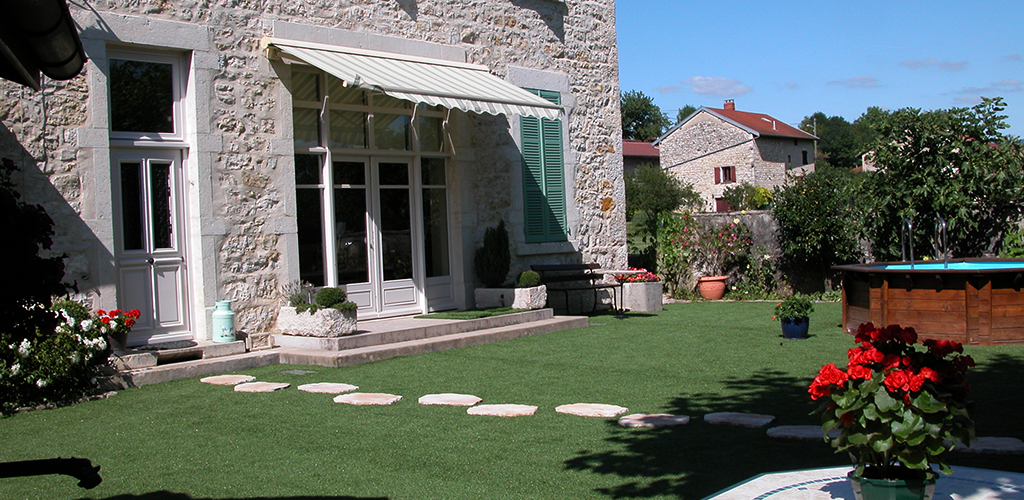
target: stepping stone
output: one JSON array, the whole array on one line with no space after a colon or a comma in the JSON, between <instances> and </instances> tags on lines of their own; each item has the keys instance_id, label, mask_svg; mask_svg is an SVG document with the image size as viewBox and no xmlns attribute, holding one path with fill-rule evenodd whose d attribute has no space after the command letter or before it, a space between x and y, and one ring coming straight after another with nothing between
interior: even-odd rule
<instances>
[{"instance_id":1,"label":"stepping stone","mask_svg":"<svg viewBox=\"0 0 1024 500\"><path fill-rule=\"evenodd\" d=\"M1020 454L1024 453L1024 443L1020 439L1007 437L980 437L971 443L970 447L964 447L960 445L954 450L965 453L984 454Z\"/></svg>"},{"instance_id":2,"label":"stepping stone","mask_svg":"<svg viewBox=\"0 0 1024 500\"><path fill-rule=\"evenodd\" d=\"M355 391L359 388L353 385L340 383L331 383L324 382L320 383L305 384L298 386L298 390L313 393L334 394L338 394Z\"/></svg>"},{"instance_id":3,"label":"stepping stone","mask_svg":"<svg viewBox=\"0 0 1024 500\"><path fill-rule=\"evenodd\" d=\"M318 372L307 370L286 370L281 372L282 374L297 375L304 375L317 373Z\"/></svg>"},{"instance_id":4,"label":"stepping stone","mask_svg":"<svg viewBox=\"0 0 1024 500\"><path fill-rule=\"evenodd\" d=\"M661 427L681 425L687 424L690 420L690 416L681 415L659 414L632 414L619 418L618 423L620 426L632 428L639 427Z\"/></svg>"},{"instance_id":5,"label":"stepping stone","mask_svg":"<svg viewBox=\"0 0 1024 500\"><path fill-rule=\"evenodd\" d=\"M768 437L809 440L823 440L824 436L820 426L808 425L792 425L788 426L780 426L771 428L767 430ZM834 439L839 436L840 432L837 428L829 431L829 437Z\"/></svg>"},{"instance_id":6,"label":"stepping stone","mask_svg":"<svg viewBox=\"0 0 1024 500\"><path fill-rule=\"evenodd\" d=\"M255 381L255 377L246 375L220 375L218 376L213 376L200 379L200 382L217 385L235 385Z\"/></svg>"},{"instance_id":7,"label":"stepping stone","mask_svg":"<svg viewBox=\"0 0 1024 500\"><path fill-rule=\"evenodd\" d=\"M723 424L741 426L745 427L758 428L766 426L774 420L775 416L748 413L730 412L722 412L718 413L711 413L704 415L704 421L710 424Z\"/></svg>"},{"instance_id":8,"label":"stepping stone","mask_svg":"<svg viewBox=\"0 0 1024 500\"><path fill-rule=\"evenodd\" d=\"M611 418L622 414L628 412L628 408L613 405L584 403L562 405L555 408L556 412L587 417Z\"/></svg>"},{"instance_id":9,"label":"stepping stone","mask_svg":"<svg viewBox=\"0 0 1024 500\"><path fill-rule=\"evenodd\" d=\"M286 383L258 382L250 382L234 386L234 391L239 392L261 393L272 392L290 387L290 384Z\"/></svg>"},{"instance_id":10,"label":"stepping stone","mask_svg":"<svg viewBox=\"0 0 1024 500\"><path fill-rule=\"evenodd\" d=\"M534 406L514 404L496 404L492 405L481 405L468 408L467 414L472 415L494 416L505 417L530 416L534 414L538 407Z\"/></svg>"},{"instance_id":11,"label":"stepping stone","mask_svg":"<svg viewBox=\"0 0 1024 500\"><path fill-rule=\"evenodd\" d=\"M448 393L443 393L439 394L431 394L420 397L418 401L420 405L439 405L462 406L472 406L482 401L482 399L472 395Z\"/></svg>"},{"instance_id":12,"label":"stepping stone","mask_svg":"<svg viewBox=\"0 0 1024 500\"><path fill-rule=\"evenodd\" d=\"M332 400L336 403L340 403L354 405L391 405L401 400L402 396L380 393L351 393L337 396Z\"/></svg>"}]
</instances>

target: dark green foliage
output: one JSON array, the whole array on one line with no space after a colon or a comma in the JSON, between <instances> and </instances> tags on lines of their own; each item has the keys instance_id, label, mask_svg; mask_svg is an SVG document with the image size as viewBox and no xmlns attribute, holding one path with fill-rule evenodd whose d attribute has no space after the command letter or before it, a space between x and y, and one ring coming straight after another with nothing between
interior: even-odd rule
<instances>
[{"instance_id":1,"label":"dark green foliage","mask_svg":"<svg viewBox=\"0 0 1024 500\"><path fill-rule=\"evenodd\" d=\"M688 117L693 113L697 111L698 108L692 105L688 104L681 108L677 112L676 123L681 122Z\"/></svg>"},{"instance_id":2,"label":"dark green foliage","mask_svg":"<svg viewBox=\"0 0 1024 500\"><path fill-rule=\"evenodd\" d=\"M0 262L6 263L3 273L4 286L0 286L0 330L8 341L17 344L26 339L34 343L52 335L56 324L56 318L50 311L51 297L66 294L67 287L62 281L64 274L63 256L41 257L39 252L51 249L53 232L53 221L42 206L24 203L12 180L12 174L19 169L11 160L4 158L0 164L0 234L4 234L4 241L0 248ZM1 349L0 354L0 364L6 362L8 367L14 360L8 349Z\"/></svg>"},{"instance_id":3,"label":"dark green foliage","mask_svg":"<svg viewBox=\"0 0 1024 500\"><path fill-rule=\"evenodd\" d=\"M337 303L331 307L342 312L347 312L356 311L358 308L358 304L350 301L344 301L346 302Z\"/></svg>"},{"instance_id":4,"label":"dark green foliage","mask_svg":"<svg viewBox=\"0 0 1024 500\"><path fill-rule=\"evenodd\" d=\"M654 102L652 98L639 91L627 91L620 94L623 138L644 141L651 141L659 137L670 124L669 119Z\"/></svg>"},{"instance_id":5,"label":"dark green foliage","mask_svg":"<svg viewBox=\"0 0 1024 500\"><path fill-rule=\"evenodd\" d=\"M509 271L511 259L508 235L503 219L496 227L486 229L482 246L475 251L474 265L477 276L486 288L499 288L504 282Z\"/></svg>"},{"instance_id":6,"label":"dark green foliage","mask_svg":"<svg viewBox=\"0 0 1024 500\"><path fill-rule=\"evenodd\" d=\"M772 200L772 192L766 188L755 186L747 182L743 182L732 186L724 190L722 198L729 203L733 210L763 210L769 207Z\"/></svg>"},{"instance_id":7,"label":"dark green foliage","mask_svg":"<svg viewBox=\"0 0 1024 500\"><path fill-rule=\"evenodd\" d=\"M868 143L859 141L863 138L856 133L854 127L844 118L840 116L827 116L821 112L817 112L812 115L804 118L799 128L818 137L817 148L819 154L828 158L827 163L831 166L847 170L860 166L859 155L867 151Z\"/></svg>"},{"instance_id":8,"label":"dark green foliage","mask_svg":"<svg viewBox=\"0 0 1024 500\"><path fill-rule=\"evenodd\" d=\"M524 271L518 276L516 286L519 288L529 288L539 286L541 282L539 273L531 270Z\"/></svg>"},{"instance_id":9,"label":"dark green foliage","mask_svg":"<svg viewBox=\"0 0 1024 500\"><path fill-rule=\"evenodd\" d=\"M301 303L295 306L296 312L297 313L309 312L311 314L315 313L319 308L317 305L309 303Z\"/></svg>"},{"instance_id":10,"label":"dark green foliage","mask_svg":"<svg viewBox=\"0 0 1024 500\"><path fill-rule=\"evenodd\" d=\"M869 178L864 197L873 202L868 227L876 259L890 260L900 258L900 232L903 218L914 220L915 256L935 255L933 235L939 215L947 219L948 248L954 257L973 257L995 254L1003 235L1020 218L1024 193L1024 151L1019 138L1002 134L1008 126L1000 113L1005 109L1002 98L986 99L974 107L929 111L907 108L887 114L877 126L880 138L875 146L877 171Z\"/></svg>"},{"instance_id":11,"label":"dark green foliage","mask_svg":"<svg viewBox=\"0 0 1024 500\"><path fill-rule=\"evenodd\" d=\"M331 308L346 301L347 297L345 291L339 288L326 287L321 289L316 293L315 302L320 308Z\"/></svg>"},{"instance_id":12,"label":"dark green foliage","mask_svg":"<svg viewBox=\"0 0 1024 500\"><path fill-rule=\"evenodd\" d=\"M785 189L775 189L772 214L779 226L779 242L791 284L806 291L820 291L832 288L832 280L837 276L830 270L833 265L858 261L861 255L860 237L864 218L864 196L857 190L860 178L857 174L835 169L828 169L814 172L797 180Z\"/></svg>"},{"instance_id":13,"label":"dark green foliage","mask_svg":"<svg viewBox=\"0 0 1024 500\"><path fill-rule=\"evenodd\" d=\"M1007 258L1024 258L1024 230L1018 229L1018 230L1007 233L1004 238L999 256Z\"/></svg>"}]
</instances>

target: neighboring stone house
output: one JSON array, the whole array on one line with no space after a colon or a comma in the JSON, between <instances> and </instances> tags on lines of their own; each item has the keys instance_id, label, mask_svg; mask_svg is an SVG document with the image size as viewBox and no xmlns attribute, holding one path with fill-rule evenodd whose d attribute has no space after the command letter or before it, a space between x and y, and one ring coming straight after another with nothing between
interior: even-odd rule
<instances>
[{"instance_id":1,"label":"neighboring stone house","mask_svg":"<svg viewBox=\"0 0 1024 500\"><path fill-rule=\"evenodd\" d=\"M613 268L627 265L614 0L499 0L484 2L366 0L359 2L171 2L142 0L131 2L89 2L70 5L89 61L81 75L69 81L44 81L42 93L8 82L0 83L0 156L11 158L23 169L17 181L28 202L42 204L57 223L54 251L66 253L66 280L77 282L81 298L95 308L143 310L128 344L210 338L210 317L215 300L232 299L238 329L254 333L274 328L282 286L297 280L346 288L365 319L471 307L476 282L472 260L485 230L504 219L512 239L513 274L534 263L593 262Z\"/></svg>"},{"instance_id":2,"label":"neighboring stone house","mask_svg":"<svg viewBox=\"0 0 1024 500\"><path fill-rule=\"evenodd\" d=\"M628 139L623 139L622 149L623 159L623 167L625 172L629 172L642 164L649 164L658 166L660 162L660 152L650 142L646 142Z\"/></svg>"},{"instance_id":3,"label":"neighboring stone house","mask_svg":"<svg viewBox=\"0 0 1024 500\"><path fill-rule=\"evenodd\" d=\"M660 150L662 167L684 182L692 184L694 188L705 199L705 211L727 211L731 208L722 199L723 191L742 182L770 189L785 184L788 175L801 175L814 170L814 141L818 138L765 114L737 111L733 100L726 100L723 109L702 107L668 131L653 143Z\"/></svg>"}]
</instances>

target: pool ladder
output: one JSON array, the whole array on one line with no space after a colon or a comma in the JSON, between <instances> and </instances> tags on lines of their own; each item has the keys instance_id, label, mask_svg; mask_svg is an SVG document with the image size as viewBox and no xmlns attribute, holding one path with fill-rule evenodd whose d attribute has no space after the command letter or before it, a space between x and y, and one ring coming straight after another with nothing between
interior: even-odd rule
<instances>
[{"instance_id":1,"label":"pool ladder","mask_svg":"<svg viewBox=\"0 0 1024 500\"><path fill-rule=\"evenodd\" d=\"M913 220L904 217L901 229L901 256L903 261L907 261L907 250L909 246L909 257L910 269L913 270L915 265L913 241ZM942 258L944 263L943 268L948 270L949 258L947 232L947 221L939 214L936 221L934 237L937 243L936 250L941 249Z\"/></svg>"}]
</instances>

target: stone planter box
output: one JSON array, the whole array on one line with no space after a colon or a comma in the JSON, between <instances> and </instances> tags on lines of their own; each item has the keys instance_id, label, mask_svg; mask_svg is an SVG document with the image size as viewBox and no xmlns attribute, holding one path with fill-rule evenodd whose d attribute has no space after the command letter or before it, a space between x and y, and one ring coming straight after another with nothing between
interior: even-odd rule
<instances>
[{"instance_id":1,"label":"stone planter box","mask_svg":"<svg viewBox=\"0 0 1024 500\"><path fill-rule=\"evenodd\" d=\"M628 282L622 284L623 296L623 307L631 311L650 312L663 310L662 304L663 296L663 286L662 282Z\"/></svg>"},{"instance_id":2,"label":"stone planter box","mask_svg":"<svg viewBox=\"0 0 1024 500\"><path fill-rule=\"evenodd\" d=\"M545 306L547 299L547 292L546 285L541 285L537 287L523 288L475 288L475 304L477 309L482 309L502 307L512 307L518 309L539 309Z\"/></svg>"},{"instance_id":3,"label":"stone planter box","mask_svg":"<svg viewBox=\"0 0 1024 500\"><path fill-rule=\"evenodd\" d=\"M282 307L277 318L277 330L288 335L329 338L344 336L353 333L356 329L357 323L355 310L344 312L331 308L321 309L312 314L307 312L297 313L294 307Z\"/></svg>"}]
</instances>

